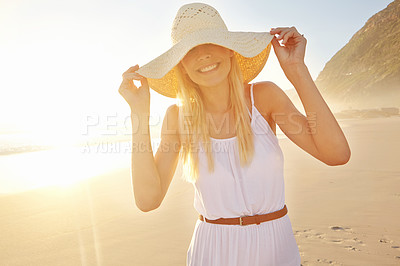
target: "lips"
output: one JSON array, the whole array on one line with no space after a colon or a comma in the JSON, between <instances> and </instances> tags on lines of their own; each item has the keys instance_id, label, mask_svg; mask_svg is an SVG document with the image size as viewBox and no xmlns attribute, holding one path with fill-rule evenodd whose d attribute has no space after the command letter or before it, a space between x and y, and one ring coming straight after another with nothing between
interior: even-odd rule
<instances>
[{"instance_id":1,"label":"lips","mask_svg":"<svg viewBox=\"0 0 400 266\"><path fill-rule=\"evenodd\" d=\"M211 72L216 69L218 68L219 64L220 63L216 63L212 64L202 67L199 69L197 70L201 73L206 73Z\"/></svg>"}]
</instances>

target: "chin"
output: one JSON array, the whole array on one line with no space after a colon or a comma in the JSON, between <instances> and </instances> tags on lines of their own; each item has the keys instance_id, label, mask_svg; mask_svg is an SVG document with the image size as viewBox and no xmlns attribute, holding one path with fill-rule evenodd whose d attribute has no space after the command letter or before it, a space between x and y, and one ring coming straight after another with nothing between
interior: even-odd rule
<instances>
[{"instance_id":1,"label":"chin","mask_svg":"<svg viewBox=\"0 0 400 266\"><path fill-rule=\"evenodd\" d=\"M196 80L192 80L200 86L210 87L219 85L220 84L228 80L229 71L225 73L219 73L208 78L200 77L199 76Z\"/></svg>"},{"instance_id":2,"label":"chin","mask_svg":"<svg viewBox=\"0 0 400 266\"><path fill-rule=\"evenodd\" d=\"M203 81L205 80L200 81L197 83L199 86L210 87L218 86L219 85L225 81L226 78L227 80L227 78L226 76L224 80L224 78L221 79L221 78L213 80L209 80Z\"/></svg>"}]
</instances>

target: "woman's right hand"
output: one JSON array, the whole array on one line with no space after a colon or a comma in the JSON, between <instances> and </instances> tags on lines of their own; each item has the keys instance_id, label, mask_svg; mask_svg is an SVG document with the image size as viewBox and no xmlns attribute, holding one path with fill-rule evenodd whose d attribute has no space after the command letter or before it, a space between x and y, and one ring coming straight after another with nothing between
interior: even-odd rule
<instances>
[{"instance_id":1,"label":"woman's right hand","mask_svg":"<svg viewBox=\"0 0 400 266\"><path fill-rule=\"evenodd\" d=\"M119 92L128 103L132 111L142 113L150 113L150 95L148 83L147 79L138 74L134 72L139 69L139 65L134 65L136 66L131 67L125 72L124 72L122 76L123 80L119 88ZM138 80L141 82L141 86L139 88L134 85L133 80Z\"/></svg>"}]
</instances>

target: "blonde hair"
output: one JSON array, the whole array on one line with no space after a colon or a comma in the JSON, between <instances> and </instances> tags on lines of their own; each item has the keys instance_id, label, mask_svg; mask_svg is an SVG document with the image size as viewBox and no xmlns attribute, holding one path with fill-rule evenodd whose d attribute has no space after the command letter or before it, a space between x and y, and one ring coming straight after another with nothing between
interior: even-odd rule
<instances>
[{"instance_id":1,"label":"blonde hair","mask_svg":"<svg viewBox=\"0 0 400 266\"><path fill-rule=\"evenodd\" d=\"M179 130L182 147L180 154L183 165L183 180L193 183L197 181L199 173L198 164L199 166L198 155L200 141L203 145L203 148L207 155L209 172L214 172L214 163L212 151L212 145L210 137L208 124L205 116L204 105L201 95L201 92L198 85L191 80L187 75L183 74L183 67L180 63L175 66L175 71L178 81L178 87L177 96L179 111ZM235 55L231 59L231 69L228 75L229 87L229 91L231 99L231 106L233 110L237 135L236 140L237 140L241 166L245 165L251 161L254 154L254 143L250 120L245 102L243 77Z\"/></svg>"}]
</instances>

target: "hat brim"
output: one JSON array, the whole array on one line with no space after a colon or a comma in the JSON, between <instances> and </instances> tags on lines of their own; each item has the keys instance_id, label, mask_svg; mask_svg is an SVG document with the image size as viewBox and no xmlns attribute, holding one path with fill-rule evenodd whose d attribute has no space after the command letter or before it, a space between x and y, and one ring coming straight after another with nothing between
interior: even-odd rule
<instances>
[{"instance_id":1,"label":"hat brim","mask_svg":"<svg viewBox=\"0 0 400 266\"><path fill-rule=\"evenodd\" d=\"M176 76L173 69L193 47L207 43L211 43L225 47L234 51L242 72L243 78L246 83L255 78L265 65L271 48L271 41L273 37L269 32L235 32L210 29L196 32L187 36L164 53L140 68L135 72L147 78L152 89L165 96L175 98L178 85Z\"/></svg>"}]
</instances>

